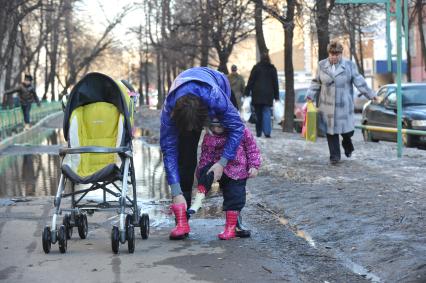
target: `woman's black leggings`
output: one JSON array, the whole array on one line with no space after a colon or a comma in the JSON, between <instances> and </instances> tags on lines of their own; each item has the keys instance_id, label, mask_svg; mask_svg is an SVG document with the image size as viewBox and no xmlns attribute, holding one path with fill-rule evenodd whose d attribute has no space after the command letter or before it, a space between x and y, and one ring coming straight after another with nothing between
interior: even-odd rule
<instances>
[{"instance_id":1,"label":"woman's black leggings","mask_svg":"<svg viewBox=\"0 0 426 283\"><path fill-rule=\"evenodd\" d=\"M201 131L187 131L178 135L178 168L180 179L180 185L188 207L191 207L192 189L194 179L194 175L197 164L197 155L198 145L201 133Z\"/></svg>"}]
</instances>

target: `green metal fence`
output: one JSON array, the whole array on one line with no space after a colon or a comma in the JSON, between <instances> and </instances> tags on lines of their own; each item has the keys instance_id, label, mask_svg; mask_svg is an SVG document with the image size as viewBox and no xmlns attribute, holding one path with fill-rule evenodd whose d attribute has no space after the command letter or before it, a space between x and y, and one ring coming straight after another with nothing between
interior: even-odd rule
<instances>
[{"instance_id":1,"label":"green metal fence","mask_svg":"<svg viewBox=\"0 0 426 283\"><path fill-rule=\"evenodd\" d=\"M24 122L23 115L21 107L17 107L12 109L0 110L0 139L3 139L9 136L22 130L24 126ZM61 102L42 102L39 108L34 104L31 109L30 116L31 122L35 123L48 115L61 110Z\"/></svg>"}]
</instances>

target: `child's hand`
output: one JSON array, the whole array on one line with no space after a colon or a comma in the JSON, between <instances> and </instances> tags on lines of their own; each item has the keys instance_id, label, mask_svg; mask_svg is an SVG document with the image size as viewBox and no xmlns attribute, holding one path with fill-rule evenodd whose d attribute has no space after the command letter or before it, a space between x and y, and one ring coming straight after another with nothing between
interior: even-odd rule
<instances>
[{"instance_id":1,"label":"child's hand","mask_svg":"<svg viewBox=\"0 0 426 283\"><path fill-rule=\"evenodd\" d=\"M213 172L214 176L214 178L213 182L215 182L221 179L223 172L224 168L221 164L217 162L208 170L207 174L210 174L208 173Z\"/></svg>"},{"instance_id":2,"label":"child's hand","mask_svg":"<svg viewBox=\"0 0 426 283\"><path fill-rule=\"evenodd\" d=\"M248 172L249 174L249 178L253 178L257 176L258 174L258 169L254 168L250 168Z\"/></svg>"}]
</instances>

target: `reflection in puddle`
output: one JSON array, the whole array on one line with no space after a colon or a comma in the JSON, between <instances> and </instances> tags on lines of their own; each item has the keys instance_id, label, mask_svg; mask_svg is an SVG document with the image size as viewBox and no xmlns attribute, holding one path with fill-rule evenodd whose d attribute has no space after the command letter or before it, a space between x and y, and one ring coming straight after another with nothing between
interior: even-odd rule
<instances>
[{"instance_id":1,"label":"reflection in puddle","mask_svg":"<svg viewBox=\"0 0 426 283\"><path fill-rule=\"evenodd\" d=\"M23 135L16 136L13 140L14 145L10 146L6 149L2 151L2 155L7 154L15 154L12 149L17 146L43 146L62 145L66 144L63 134L63 129L42 128L38 129L21 134Z\"/></svg>"},{"instance_id":2,"label":"reflection in puddle","mask_svg":"<svg viewBox=\"0 0 426 283\"><path fill-rule=\"evenodd\" d=\"M42 154L24 154L30 152L35 148L31 146L14 145L6 149L7 153L0 157L0 197L50 196L48 195L55 195L59 181L60 173L60 158L58 155ZM170 199L170 196L163 167L161 152L158 146L149 145L140 140L134 140L134 160L138 199L141 203L146 204L154 203L160 200ZM27 141L27 144L37 144L49 147L50 146L64 143L62 130L52 130L46 135L38 135L33 139ZM102 198L102 191L98 190L87 195L88 199L96 200Z\"/></svg>"},{"instance_id":3,"label":"reflection in puddle","mask_svg":"<svg viewBox=\"0 0 426 283\"><path fill-rule=\"evenodd\" d=\"M60 164L59 156L45 154L37 155L27 154L25 155L11 155L0 157L0 198L9 197L44 196L54 195L57 189Z\"/></svg>"}]
</instances>

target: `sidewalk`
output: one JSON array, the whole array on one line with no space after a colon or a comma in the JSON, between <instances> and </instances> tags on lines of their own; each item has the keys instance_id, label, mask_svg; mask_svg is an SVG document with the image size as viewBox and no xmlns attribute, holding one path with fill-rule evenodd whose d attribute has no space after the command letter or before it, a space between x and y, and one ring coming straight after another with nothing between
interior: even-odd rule
<instances>
[{"instance_id":1,"label":"sidewalk","mask_svg":"<svg viewBox=\"0 0 426 283\"><path fill-rule=\"evenodd\" d=\"M351 160L344 159L338 166L329 166L326 141L320 138L316 144L308 144L296 134L283 133L275 126L271 139L256 138L264 158L259 177L248 181L247 205L243 212L244 224L252 230L252 238L220 242L216 237L224 222L221 208L222 198L217 192L208 196L205 207L190 220L191 232L189 239L182 241L168 241L168 233L174 224L172 217L165 214L167 203L156 204L151 227L151 237L146 241L137 238L135 255L128 255L126 246L121 246L121 255L112 255L109 236L112 223L117 219L114 213L97 213L89 219L89 238L79 241L76 228L66 254L59 254L57 245L52 246L52 252L46 256L42 251L40 238L42 229L50 220L52 197L31 198L26 202L0 207L0 279L9 282L42 282L56 280L71 282L78 280L96 282L164 282L172 279L176 282L379 282L424 282L426 278L426 241L424 212L426 208L425 174L426 152L414 149L405 149L403 159L396 158L396 145L391 143L364 143L358 133L354 139L355 151ZM161 111L142 108L136 119L139 134L151 143L158 143ZM52 119L48 124L52 127L61 127L60 119Z\"/></svg>"},{"instance_id":2,"label":"sidewalk","mask_svg":"<svg viewBox=\"0 0 426 283\"><path fill-rule=\"evenodd\" d=\"M47 121L61 117L64 114L61 112L57 112L49 115L42 119L32 126L29 130L23 131L20 132L8 137L5 139L0 141L0 151L4 150L4 149L10 145L15 144L25 143L29 138L33 138L33 136L38 134L40 126Z\"/></svg>"},{"instance_id":3,"label":"sidewalk","mask_svg":"<svg viewBox=\"0 0 426 283\"><path fill-rule=\"evenodd\" d=\"M413 148L404 148L403 158L396 158L396 144L384 142L376 143L363 142L361 132L357 130L354 140L355 151L350 159L344 158L338 166L329 166L327 141L320 137L316 143L307 143L297 134L283 133L275 124L271 139L257 138L256 140L261 150L263 161L259 177L248 181L248 205L244 212L246 221L269 233L275 234L283 228L299 236L316 249L329 252L334 260L344 263L350 269L372 279L377 277L386 282L426 282L426 221L425 217L426 205L426 191L423 186L426 182L426 151ZM156 136L160 124L156 125L151 113L142 115L142 126L150 129ZM280 245L285 244L286 238L278 236L280 240L268 241L268 249L275 253L281 249ZM295 251L282 251L288 255ZM249 125L253 133L255 127ZM218 199L215 204L221 205Z\"/></svg>"}]
</instances>

